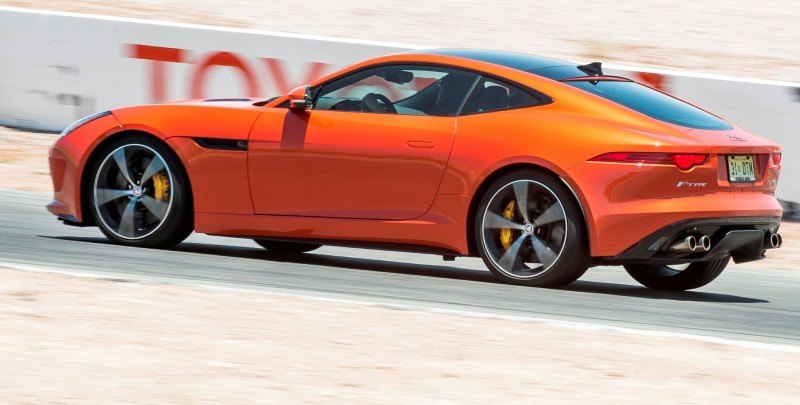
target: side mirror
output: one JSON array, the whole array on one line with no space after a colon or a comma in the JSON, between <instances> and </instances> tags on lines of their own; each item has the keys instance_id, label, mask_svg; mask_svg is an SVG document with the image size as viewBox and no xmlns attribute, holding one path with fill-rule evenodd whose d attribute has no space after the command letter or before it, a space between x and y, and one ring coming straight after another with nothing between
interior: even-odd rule
<instances>
[{"instance_id":1,"label":"side mirror","mask_svg":"<svg viewBox=\"0 0 800 405\"><path fill-rule=\"evenodd\" d=\"M312 108L311 86L306 85L296 88L288 93L289 102L289 106L290 110L298 112L307 110Z\"/></svg>"}]
</instances>

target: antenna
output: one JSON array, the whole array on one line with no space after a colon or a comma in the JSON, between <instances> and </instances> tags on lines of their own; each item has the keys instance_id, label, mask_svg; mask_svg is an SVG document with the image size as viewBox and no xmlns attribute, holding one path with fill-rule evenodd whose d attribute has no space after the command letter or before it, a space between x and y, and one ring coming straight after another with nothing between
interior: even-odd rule
<instances>
[{"instance_id":1,"label":"antenna","mask_svg":"<svg viewBox=\"0 0 800 405\"><path fill-rule=\"evenodd\" d=\"M578 65L577 68L583 72L589 75L599 76L603 75L602 67L600 62L593 62L588 64L582 65Z\"/></svg>"}]
</instances>

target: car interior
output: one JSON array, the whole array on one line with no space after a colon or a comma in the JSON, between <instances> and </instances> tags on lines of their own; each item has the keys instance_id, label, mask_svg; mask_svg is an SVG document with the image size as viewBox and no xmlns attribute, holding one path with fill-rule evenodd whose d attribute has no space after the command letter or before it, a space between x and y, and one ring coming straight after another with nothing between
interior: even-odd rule
<instances>
[{"instance_id":1,"label":"car interior","mask_svg":"<svg viewBox=\"0 0 800 405\"><path fill-rule=\"evenodd\" d=\"M396 68L384 67L354 74L323 86L318 92L314 109L407 115L446 116L501 110L538 104L537 99L529 93L506 84L482 76L476 85L477 74L450 69L441 69L432 72L416 68ZM469 100L464 101L471 89Z\"/></svg>"}]
</instances>

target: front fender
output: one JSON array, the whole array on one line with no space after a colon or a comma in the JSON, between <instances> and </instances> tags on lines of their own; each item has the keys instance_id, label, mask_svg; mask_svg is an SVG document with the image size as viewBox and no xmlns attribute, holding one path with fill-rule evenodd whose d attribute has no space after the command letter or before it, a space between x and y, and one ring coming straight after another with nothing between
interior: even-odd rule
<instances>
[{"instance_id":1,"label":"front fender","mask_svg":"<svg viewBox=\"0 0 800 405\"><path fill-rule=\"evenodd\" d=\"M81 201L81 190L82 176L89 161L91 153L105 139L123 130L122 126L117 118L112 114L91 121L77 128L67 135L60 137L49 150L49 161L54 190L53 201L47 207L50 212L73 222L80 223L84 222Z\"/></svg>"}]
</instances>

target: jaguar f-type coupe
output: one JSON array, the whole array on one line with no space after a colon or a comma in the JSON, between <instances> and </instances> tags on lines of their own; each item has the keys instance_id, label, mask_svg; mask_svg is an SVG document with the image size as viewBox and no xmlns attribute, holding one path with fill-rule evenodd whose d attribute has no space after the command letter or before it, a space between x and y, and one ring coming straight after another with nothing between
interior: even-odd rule
<instances>
[{"instance_id":1,"label":"jaguar f-type coupe","mask_svg":"<svg viewBox=\"0 0 800 405\"><path fill-rule=\"evenodd\" d=\"M211 99L116 109L88 116L65 129L49 153L55 196L47 208L67 225L96 226L114 243L160 249L180 243L192 232L251 239L275 254L301 254L327 244L436 253L449 260L459 256L479 256L495 276L509 283L554 288L574 282L592 265L622 265L635 280L653 289L680 290L697 288L714 280L729 263L763 259L767 250L779 247L781 207L775 197L782 148L695 106L627 78L605 74L599 62L582 65L554 59L506 52L447 49L418 51L381 57L347 67L284 95L267 99Z\"/></svg>"}]
</instances>

